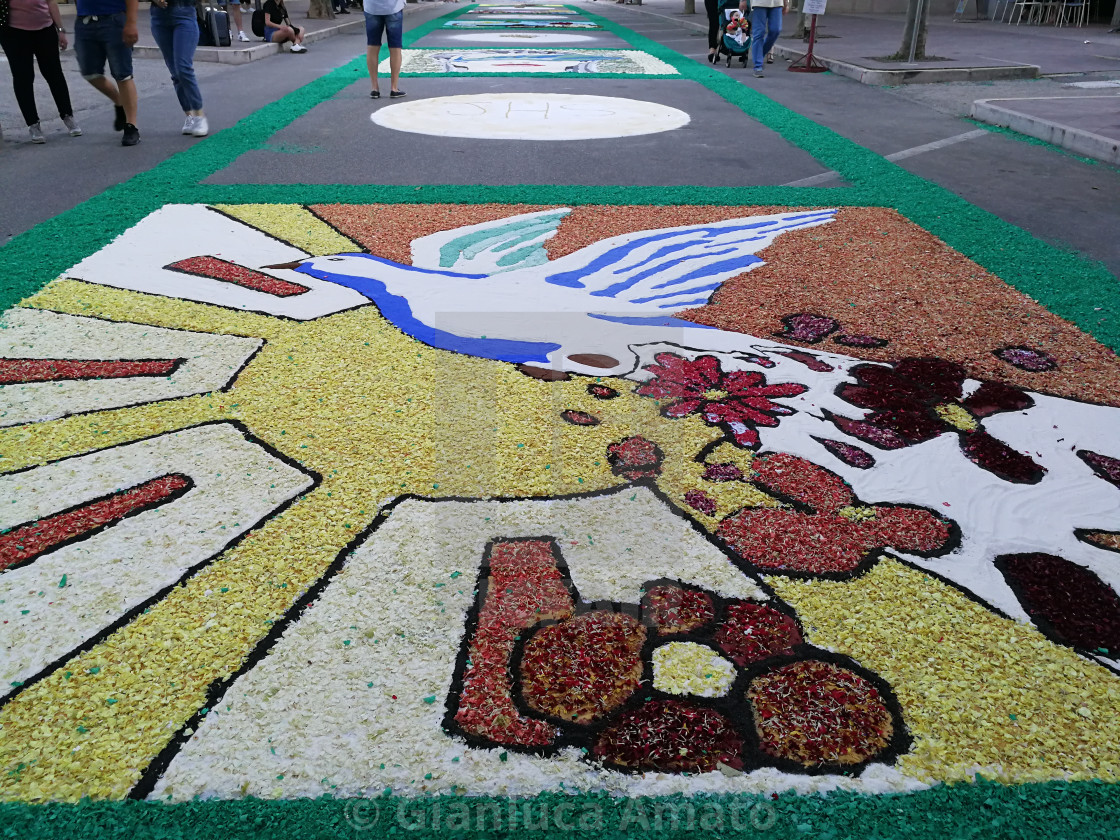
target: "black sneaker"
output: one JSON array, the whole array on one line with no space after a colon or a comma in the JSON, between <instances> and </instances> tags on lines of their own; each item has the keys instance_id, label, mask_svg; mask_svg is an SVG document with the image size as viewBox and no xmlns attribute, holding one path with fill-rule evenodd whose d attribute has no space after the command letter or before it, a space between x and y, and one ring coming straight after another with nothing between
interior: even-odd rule
<instances>
[{"instance_id":1,"label":"black sneaker","mask_svg":"<svg viewBox=\"0 0 1120 840\"><path fill-rule=\"evenodd\" d=\"M137 145L140 141L140 137L139 132L136 126L130 123L125 123L123 130L123 135L121 143L122 146L132 146Z\"/></svg>"},{"instance_id":2,"label":"black sneaker","mask_svg":"<svg viewBox=\"0 0 1120 840\"><path fill-rule=\"evenodd\" d=\"M114 131L123 131L125 128L127 123L124 109L120 105L113 106L115 107Z\"/></svg>"}]
</instances>

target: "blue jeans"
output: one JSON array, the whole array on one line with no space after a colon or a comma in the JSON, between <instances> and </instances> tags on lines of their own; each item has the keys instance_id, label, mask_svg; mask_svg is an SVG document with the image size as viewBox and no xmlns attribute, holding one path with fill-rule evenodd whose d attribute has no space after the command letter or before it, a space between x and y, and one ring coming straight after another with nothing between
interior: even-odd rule
<instances>
[{"instance_id":1,"label":"blue jeans","mask_svg":"<svg viewBox=\"0 0 1120 840\"><path fill-rule=\"evenodd\" d=\"M77 18L74 25L74 48L81 75L87 80L103 77L107 60L112 77L118 82L130 80L133 76L132 48L123 42L123 31L126 15L122 13L96 16L96 20L91 16Z\"/></svg>"},{"instance_id":2,"label":"blue jeans","mask_svg":"<svg viewBox=\"0 0 1120 840\"><path fill-rule=\"evenodd\" d=\"M781 6L767 8L754 6L750 9L752 35L751 40L751 56L755 70L761 71L764 65L765 57L773 47L781 33L783 10Z\"/></svg>"},{"instance_id":3,"label":"blue jeans","mask_svg":"<svg viewBox=\"0 0 1120 840\"><path fill-rule=\"evenodd\" d=\"M374 15L364 12L367 38L367 45L380 47L382 42L382 33L385 32L388 48L393 49L402 47L403 20L403 11L388 15Z\"/></svg>"},{"instance_id":4,"label":"blue jeans","mask_svg":"<svg viewBox=\"0 0 1120 840\"><path fill-rule=\"evenodd\" d=\"M193 59L198 43L199 33L196 6L178 4L170 5L165 9L152 4L150 13L152 33L161 52L171 77L176 95L184 112L202 110L203 102L193 65Z\"/></svg>"}]
</instances>

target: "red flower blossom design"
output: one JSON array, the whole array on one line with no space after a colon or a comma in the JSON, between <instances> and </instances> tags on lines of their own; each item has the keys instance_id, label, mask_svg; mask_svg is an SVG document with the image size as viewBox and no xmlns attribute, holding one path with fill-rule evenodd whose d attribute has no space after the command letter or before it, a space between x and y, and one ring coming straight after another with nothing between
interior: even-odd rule
<instances>
[{"instance_id":1,"label":"red flower blossom design","mask_svg":"<svg viewBox=\"0 0 1120 840\"><path fill-rule=\"evenodd\" d=\"M850 486L837 475L802 458L781 452L757 457L752 464L753 482L768 492L793 502L793 508L747 508L725 519L717 529L717 535L746 560L768 571L816 574L850 574L878 550L888 547L929 557L947 551L953 534L953 524L929 510L892 505L863 506L856 498Z\"/></svg>"},{"instance_id":2,"label":"red flower blossom design","mask_svg":"<svg viewBox=\"0 0 1120 840\"><path fill-rule=\"evenodd\" d=\"M755 449L761 444L756 426L776 427L780 417L793 414L795 410L775 403L771 399L796 396L807 391L806 386L796 383L767 384L763 374L749 371L723 372L716 356L703 355L691 361L671 353L658 353L655 364L644 367L655 376L635 390L639 395L672 402L662 408L663 416L676 419L699 413L708 425L724 427L738 446Z\"/></svg>"},{"instance_id":3,"label":"red flower blossom design","mask_svg":"<svg viewBox=\"0 0 1120 840\"><path fill-rule=\"evenodd\" d=\"M882 449L893 450L923 442L947 432L958 434L962 452L971 462L1009 482L1033 484L1041 480L1046 470L1028 457L1012 449L983 430L980 420L1001 412L1023 410L1034 405L1033 399L1020 389L995 382L985 382L967 397L963 397L963 382L968 373L961 365L936 358L905 358L889 366L862 363L851 370L858 383L840 385L836 394L854 405L872 410L862 421L826 414L841 431Z\"/></svg>"},{"instance_id":4,"label":"red flower blossom design","mask_svg":"<svg viewBox=\"0 0 1120 840\"><path fill-rule=\"evenodd\" d=\"M607 446L608 461L613 473L632 481L648 476L660 475L663 454L656 444L640 436L632 436Z\"/></svg>"}]
</instances>

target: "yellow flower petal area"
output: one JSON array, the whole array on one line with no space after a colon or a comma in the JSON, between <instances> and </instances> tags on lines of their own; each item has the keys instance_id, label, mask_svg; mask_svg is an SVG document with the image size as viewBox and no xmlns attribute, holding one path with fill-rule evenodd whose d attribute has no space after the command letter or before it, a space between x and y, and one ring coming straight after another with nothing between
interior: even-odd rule
<instances>
[{"instance_id":1,"label":"yellow flower petal area","mask_svg":"<svg viewBox=\"0 0 1120 840\"><path fill-rule=\"evenodd\" d=\"M682 458L666 458L659 486L675 503L713 534L724 518L746 507L778 507L781 503L745 481L715 482L702 479L707 464L732 463L739 467L745 477L749 477L754 451L726 442L715 447L704 463L696 462L694 450ZM699 489L717 504L713 514L709 515L694 508L685 501L685 493ZM717 431L710 439L718 437Z\"/></svg>"},{"instance_id":2,"label":"yellow flower petal area","mask_svg":"<svg viewBox=\"0 0 1120 840\"><path fill-rule=\"evenodd\" d=\"M324 222L304 207L296 205L276 205L258 204L254 205L213 205L215 209L262 230L314 256L365 251L362 247Z\"/></svg>"},{"instance_id":3,"label":"yellow flower petal area","mask_svg":"<svg viewBox=\"0 0 1120 840\"><path fill-rule=\"evenodd\" d=\"M980 427L976 420L965 408L953 403L935 405L934 411L943 421L963 431L973 431Z\"/></svg>"},{"instance_id":4,"label":"yellow flower petal area","mask_svg":"<svg viewBox=\"0 0 1120 840\"><path fill-rule=\"evenodd\" d=\"M996 615L948 585L888 557L860 578L844 581L797 581L776 577L766 578L776 592L796 609L811 642L849 655L887 680L899 698L906 723L916 743L899 761L899 770L923 779L946 781L966 779L976 771L1008 783L1062 779L1099 779L1120 782L1120 718L1114 713L1120 700L1120 680L1111 672L1046 639L1033 628Z\"/></svg>"},{"instance_id":5,"label":"yellow flower petal area","mask_svg":"<svg viewBox=\"0 0 1120 840\"><path fill-rule=\"evenodd\" d=\"M688 694L706 697L721 697L727 693L735 679L736 672L733 664L706 646L690 642L671 642L655 649L652 654L653 678L653 687L659 691L681 695Z\"/></svg>"}]
</instances>

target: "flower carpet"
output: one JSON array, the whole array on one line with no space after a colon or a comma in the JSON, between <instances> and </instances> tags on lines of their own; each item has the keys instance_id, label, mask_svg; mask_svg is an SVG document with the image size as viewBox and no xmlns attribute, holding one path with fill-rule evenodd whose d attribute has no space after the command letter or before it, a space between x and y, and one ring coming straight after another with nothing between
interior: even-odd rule
<instances>
[{"instance_id":1,"label":"flower carpet","mask_svg":"<svg viewBox=\"0 0 1120 840\"><path fill-rule=\"evenodd\" d=\"M740 187L213 185L205 179L354 83L359 64L340 68L177 157L17 238L3 250L12 280L0 319L0 822L17 836L216 836L232 827L273 837L556 833L823 836L1107 836L1120 804L1120 358L1120 295L1104 269L1058 251L709 69L582 7L514 7L462 7L408 34L409 46L456 23L539 27L555 17L609 31L633 50L420 51L406 72L521 76L518 58L556 64L595 94L611 59L653 86L670 75L707 88L843 175L845 188ZM556 103L530 119L508 106L522 133L575 123L593 135L596 105Z\"/></svg>"}]
</instances>

